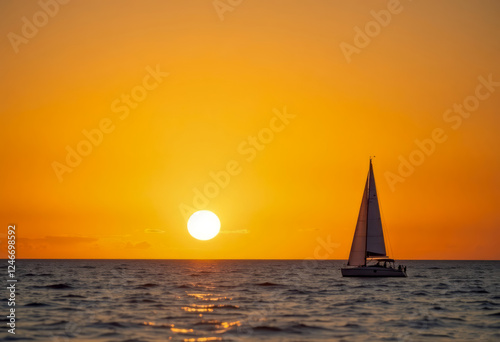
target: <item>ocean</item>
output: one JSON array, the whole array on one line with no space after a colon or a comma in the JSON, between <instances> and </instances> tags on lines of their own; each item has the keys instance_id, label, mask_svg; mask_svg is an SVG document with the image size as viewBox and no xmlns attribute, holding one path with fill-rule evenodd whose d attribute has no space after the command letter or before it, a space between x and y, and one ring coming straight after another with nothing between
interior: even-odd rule
<instances>
[{"instance_id":1,"label":"ocean","mask_svg":"<svg viewBox=\"0 0 500 342\"><path fill-rule=\"evenodd\" d=\"M4 299L0 339L24 341L308 341L500 341L500 261L404 261L408 268L408 278L342 278L339 272L345 261L285 260L17 260L16 265L16 335L7 333L8 308ZM6 299L9 290L4 290Z\"/></svg>"}]
</instances>

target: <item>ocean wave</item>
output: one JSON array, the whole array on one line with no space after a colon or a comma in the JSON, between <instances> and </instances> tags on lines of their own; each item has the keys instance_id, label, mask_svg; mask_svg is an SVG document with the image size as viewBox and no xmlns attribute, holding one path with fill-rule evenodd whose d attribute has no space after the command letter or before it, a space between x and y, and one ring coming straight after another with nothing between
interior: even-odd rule
<instances>
[{"instance_id":1,"label":"ocean wave","mask_svg":"<svg viewBox=\"0 0 500 342\"><path fill-rule=\"evenodd\" d=\"M158 287L159 285L160 284L152 283L148 283L140 285L139 285L134 288L137 289L145 289L149 288Z\"/></svg>"},{"instance_id":2,"label":"ocean wave","mask_svg":"<svg viewBox=\"0 0 500 342\"><path fill-rule=\"evenodd\" d=\"M444 334L438 334L426 333L422 333L424 334L419 334L419 336L429 338L453 338L453 336L452 335Z\"/></svg>"},{"instance_id":3,"label":"ocean wave","mask_svg":"<svg viewBox=\"0 0 500 342\"><path fill-rule=\"evenodd\" d=\"M56 289L70 289L74 288L70 285L65 283L57 283L59 284L54 284L42 286L37 286L37 288L41 288Z\"/></svg>"},{"instance_id":4,"label":"ocean wave","mask_svg":"<svg viewBox=\"0 0 500 342\"><path fill-rule=\"evenodd\" d=\"M284 330L282 329L277 327L271 326L255 326L257 327L252 327L252 330L256 332L280 332Z\"/></svg>"},{"instance_id":5,"label":"ocean wave","mask_svg":"<svg viewBox=\"0 0 500 342\"><path fill-rule=\"evenodd\" d=\"M299 330L330 330L323 327L315 326L302 323L299 323L289 326L290 329Z\"/></svg>"},{"instance_id":6,"label":"ocean wave","mask_svg":"<svg viewBox=\"0 0 500 342\"><path fill-rule=\"evenodd\" d=\"M296 289L288 289L286 293L291 294L309 294L313 292L309 291L308 291Z\"/></svg>"},{"instance_id":7,"label":"ocean wave","mask_svg":"<svg viewBox=\"0 0 500 342\"><path fill-rule=\"evenodd\" d=\"M417 275L402 279L342 279L337 261L324 261L330 271L312 277L294 277L297 281L289 285L282 275L288 270L293 270L302 264L295 261L274 263L231 261L217 264L217 268L206 274L198 273L196 268L177 261L87 261L80 264L64 261L37 262L20 260L29 276L23 277L19 320L23 323L22 332L26 339L50 340L53 333L57 337L72 333L75 340L124 341L128 339L150 341L165 339L195 341L201 338L216 336L224 341L325 341L345 339L351 341L400 341L408 335L408 340L497 340L500 314L500 294L496 290L500 272L492 267L487 277L479 280L480 268L465 263L455 271L445 272L448 268L437 262L415 262L419 267L412 268ZM126 286L109 287L110 274L119 264L123 265L120 278L127 279ZM171 331L174 325L193 331L188 333ZM96 266L96 270L79 269L83 265ZM440 266L440 271L429 270L429 266ZM8 322L7 315L2 315L1 324ZM426 338L418 334L430 334Z\"/></svg>"},{"instance_id":8,"label":"ocean wave","mask_svg":"<svg viewBox=\"0 0 500 342\"><path fill-rule=\"evenodd\" d=\"M49 304L42 303L38 302L30 302L32 303L28 303L23 306L30 307L34 307L49 306Z\"/></svg>"},{"instance_id":9,"label":"ocean wave","mask_svg":"<svg viewBox=\"0 0 500 342\"><path fill-rule=\"evenodd\" d=\"M490 292L484 289L473 289L475 290L470 290L469 293L485 294L490 293Z\"/></svg>"},{"instance_id":10,"label":"ocean wave","mask_svg":"<svg viewBox=\"0 0 500 342\"><path fill-rule=\"evenodd\" d=\"M119 322L111 321L113 322L106 322L98 321L100 322L96 322L89 324L89 326L97 328L126 328L130 327L130 325L121 323Z\"/></svg>"},{"instance_id":11,"label":"ocean wave","mask_svg":"<svg viewBox=\"0 0 500 342\"><path fill-rule=\"evenodd\" d=\"M57 321L50 323L44 323L45 326L57 326L64 325L70 323L69 321L65 320L59 320L61 321Z\"/></svg>"},{"instance_id":12,"label":"ocean wave","mask_svg":"<svg viewBox=\"0 0 500 342\"><path fill-rule=\"evenodd\" d=\"M269 282L262 282L264 283L260 283L254 284L257 286L283 286L283 285L275 283Z\"/></svg>"}]
</instances>

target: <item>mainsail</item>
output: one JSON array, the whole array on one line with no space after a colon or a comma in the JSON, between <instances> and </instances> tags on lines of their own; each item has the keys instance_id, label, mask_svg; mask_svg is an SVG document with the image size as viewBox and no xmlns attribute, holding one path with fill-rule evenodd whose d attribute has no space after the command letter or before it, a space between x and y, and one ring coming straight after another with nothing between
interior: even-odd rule
<instances>
[{"instance_id":1,"label":"mainsail","mask_svg":"<svg viewBox=\"0 0 500 342\"><path fill-rule=\"evenodd\" d=\"M365 186L357 223L349 257L348 265L353 266L359 266L366 265L366 257L385 256L386 254L384 239L378 200L375 182L371 160L370 161L370 167Z\"/></svg>"},{"instance_id":2,"label":"mainsail","mask_svg":"<svg viewBox=\"0 0 500 342\"><path fill-rule=\"evenodd\" d=\"M385 256L386 252L380 212L378 199L372 165L370 159L369 184L369 194L368 205L367 234L366 251L367 257L378 256Z\"/></svg>"}]
</instances>

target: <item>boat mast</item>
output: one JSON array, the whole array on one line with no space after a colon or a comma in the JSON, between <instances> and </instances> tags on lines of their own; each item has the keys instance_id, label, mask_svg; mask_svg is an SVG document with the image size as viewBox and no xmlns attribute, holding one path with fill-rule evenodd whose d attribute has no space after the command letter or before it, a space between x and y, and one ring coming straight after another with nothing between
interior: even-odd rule
<instances>
[{"instance_id":1,"label":"boat mast","mask_svg":"<svg viewBox=\"0 0 500 342\"><path fill-rule=\"evenodd\" d=\"M366 214L366 218L365 237L365 251L364 266L366 266L367 255L368 253L367 249L368 233L368 218L369 208L370 184L372 168L372 158L370 155L370 162L368 178L367 200Z\"/></svg>"}]
</instances>

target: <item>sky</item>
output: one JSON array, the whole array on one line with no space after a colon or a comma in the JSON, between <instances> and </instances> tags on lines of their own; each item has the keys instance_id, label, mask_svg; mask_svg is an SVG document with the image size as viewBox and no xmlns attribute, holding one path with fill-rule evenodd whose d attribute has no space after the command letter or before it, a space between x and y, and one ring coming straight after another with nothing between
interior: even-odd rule
<instances>
[{"instance_id":1,"label":"sky","mask_svg":"<svg viewBox=\"0 0 500 342\"><path fill-rule=\"evenodd\" d=\"M294 259L347 259L371 156L373 163L385 232L391 256L400 259L500 259L500 216L498 212L500 124L500 4L496 1L325 1L260 0L82 1L1 1L0 6L1 147L0 257L7 256L6 236L8 224L16 224L17 258ZM210 241L199 241L189 235L186 224L189 215L199 209L211 210L221 219L221 233Z\"/></svg>"}]
</instances>

